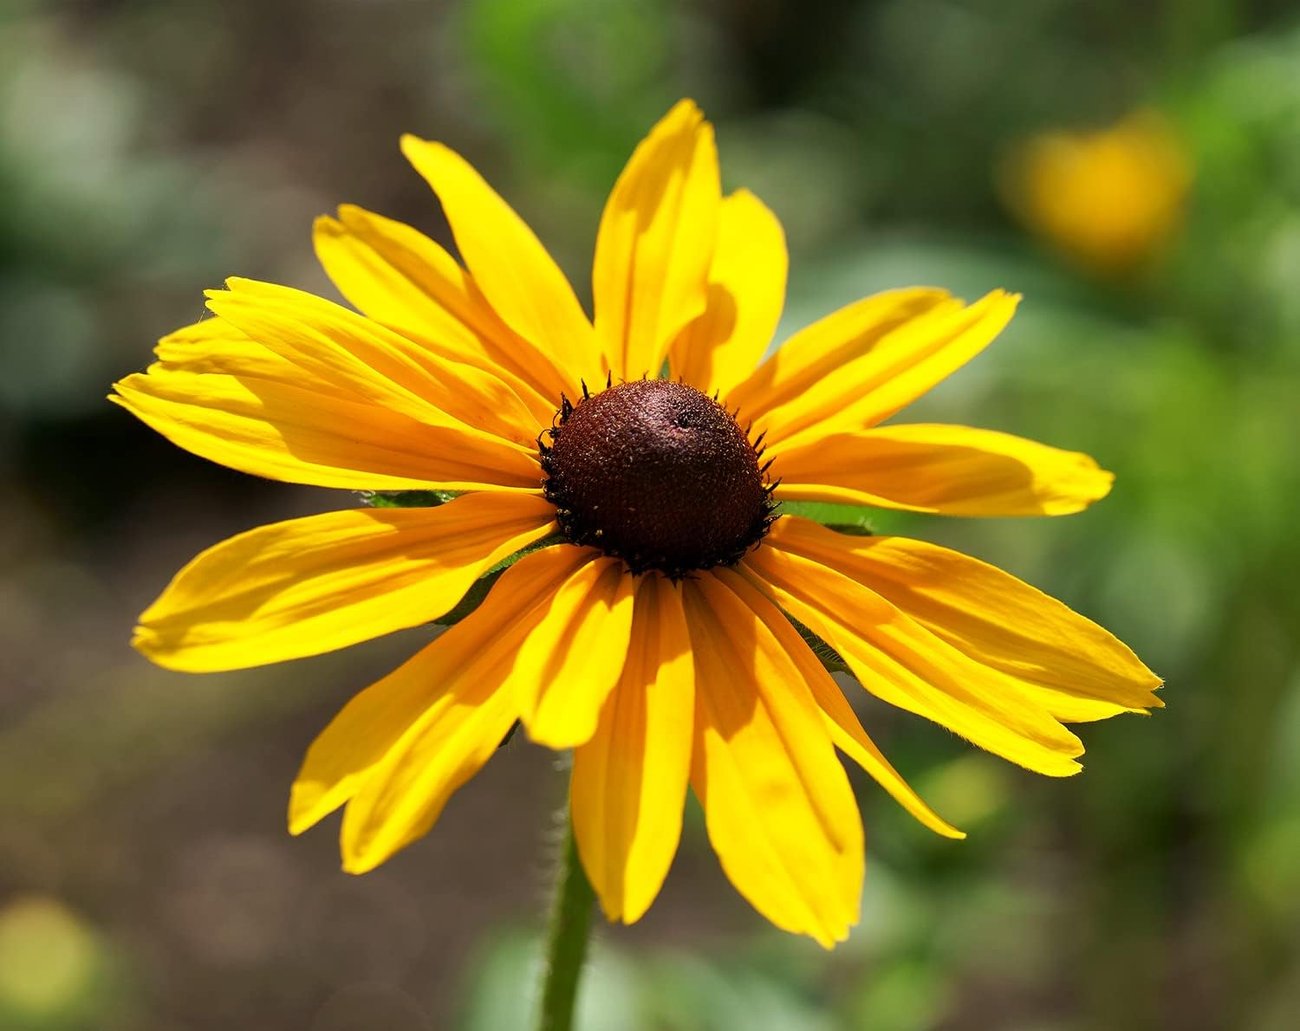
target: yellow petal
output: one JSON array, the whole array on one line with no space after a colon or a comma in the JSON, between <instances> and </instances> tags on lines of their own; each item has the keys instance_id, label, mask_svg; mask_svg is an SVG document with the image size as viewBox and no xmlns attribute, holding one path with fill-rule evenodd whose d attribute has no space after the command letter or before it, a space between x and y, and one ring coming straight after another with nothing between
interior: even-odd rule
<instances>
[{"instance_id":1,"label":"yellow petal","mask_svg":"<svg viewBox=\"0 0 1300 1031\"><path fill-rule=\"evenodd\" d=\"M352 818L352 852L344 851L351 868L376 865L418 834L412 828L430 826L451 792L491 754L518 714L515 696L501 689L520 641L540 617L549 594L589 555L579 549L557 545L524 557L504 573L478 610L447 631L394 672L355 696L310 746L292 790L289 813L290 832L300 834L369 785L371 793ZM440 740L448 745L445 751L435 747Z\"/></svg>"},{"instance_id":2,"label":"yellow petal","mask_svg":"<svg viewBox=\"0 0 1300 1031\"><path fill-rule=\"evenodd\" d=\"M362 399L427 423L461 429L466 435L512 442L518 450L532 451L538 428L536 421L514 392L493 373L438 357L405 337L340 306L299 290L249 280L231 279L225 291L208 291L208 305L212 310L319 381L347 391Z\"/></svg>"},{"instance_id":3,"label":"yellow petal","mask_svg":"<svg viewBox=\"0 0 1300 1031\"><path fill-rule=\"evenodd\" d=\"M786 611L831 645L846 661L865 687L886 702L933 720L979 746L1033 771L1057 777L1078 772L1082 743L1002 671L975 663L878 595L841 572L835 564L814 561L782 548L786 535L806 521L787 516L776 523L762 545L746 558L746 566L761 577L773 599Z\"/></svg>"},{"instance_id":4,"label":"yellow petal","mask_svg":"<svg viewBox=\"0 0 1300 1031\"><path fill-rule=\"evenodd\" d=\"M462 157L444 145L407 135L402 138L403 153L440 199L460 253L477 286L504 322L551 358L567 375L571 392L581 377L591 384L604 379L605 371L593 330L564 275L526 224Z\"/></svg>"},{"instance_id":5,"label":"yellow petal","mask_svg":"<svg viewBox=\"0 0 1300 1031\"><path fill-rule=\"evenodd\" d=\"M844 307L797 332L728 394L728 403L739 406L744 417L753 420L797 400L827 378L841 375L844 367L869 355L882 339L899 327L929 312L955 310L961 306L942 289L919 287L882 292Z\"/></svg>"},{"instance_id":6,"label":"yellow petal","mask_svg":"<svg viewBox=\"0 0 1300 1031\"><path fill-rule=\"evenodd\" d=\"M657 377L673 338L705 309L709 269L717 235L720 194L719 170L713 130L694 103L683 99L651 131L634 152L609 197L599 226L593 268L595 328L615 378Z\"/></svg>"},{"instance_id":7,"label":"yellow petal","mask_svg":"<svg viewBox=\"0 0 1300 1031\"><path fill-rule=\"evenodd\" d=\"M753 610L714 574L705 574L682 585L696 666L695 742L691 783L705 810L709 839L734 887L762 914L783 930L810 935L826 948L844 939L857 920L865 859L861 820L843 768L836 756L821 713L792 660Z\"/></svg>"},{"instance_id":8,"label":"yellow petal","mask_svg":"<svg viewBox=\"0 0 1300 1031\"><path fill-rule=\"evenodd\" d=\"M960 839L967 836L937 815L906 782L892 766L867 734L838 686L783 613L747 577L754 578L761 586L761 579L741 565L743 576L729 570L717 570L716 575L751 608L784 649L810 690L823 715L824 722L835 745L881 785L897 802L926 827L945 837Z\"/></svg>"},{"instance_id":9,"label":"yellow petal","mask_svg":"<svg viewBox=\"0 0 1300 1031\"><path fill-rule=\"evenodd\" d=\"M1062 515L1078 512L1108 493L1114 477L1085 454L1066 451L1004 433L960 426L908 424L833 435L790 446L779 441L768 450L774 461L771 475L782 481L777 496L784 499L841 502L964 516Z\"/></svg>"},{"instance_id":10,"label":"yellow petal","mask_svg":"<svg viewBox=\"0 0 1300 1031\"><path fill-rule=\"evenodd\" d=\"M211 373L300 385L305 385L307 381L302 369L255 341L229 322L215 315L175 331L160 339L154 351L162 367L170 372ZM312 388L321 393L352 400L356 399L353 393L316 380Z\"/></svg>"},{"instance_id":11,"label":"yellow petal","mask_svg":"<svg viewBox=\"0 0 1300 1031\"><path fill-rule=\"evenodd\" d=\"M973 661L1015 678L1021 691L1061 721L1088 721L1163 705L1154 693L1162 682L1116 637L1055 599L991 565L935 544L899 537L846 537L804 520L782 519L773 527L778 547L837 569L866 586Z\"/></svg>"},{"instance_id":12,"label":"yellow petal","mask_svg":"<svg viewBox=\"0 0 1300 1031\"><path fill-rule=\"evenodd\" d=\"M254 666L326 652L434 619L453 608L476 579L496 563L556 530L553 506L540 496L490 492L467 495L436 508L366 509L335 512L286 521L241 534L202 553L179 572L158 600L142 615L133 644L154 662L175 670L206 672Z\"/></svg>"},{"instance_id":13,"label":"yellow petal","mask_svg":"<svg viewBox=\"0 0 1300 1031\"><path fill-rule=\"evenodd\" d=\"M310 354L304 358L301 352L309 345L312 329L290 321L288 329L272 329L267 336L284 354L256 340L225 318L215 315L165 336L154 350L166 371L233 375L243 380L272 380L356 403L365 400L406 411L417 420L456 427L481 436L480 430L464 424L465 418L492 425L486 414L497 404L512 414L507 421L496 420L496 434L506 434L519 452L531 452L535 446L535 427L550 423L554 408L551 404L543 418L524 413L519 407L520 395L511 387L504 388L498 373L484 373L437 353L421 354L420 347L323 300L282 287L243 280L231 280L240 295L238 304L253 297L252 303L283 313L285 302L310 307L309 320L328 324L341 314L346 324L330 330L348 347L366 345L350 335L347 322L359 325L361 334L382 333L381 346L397 346L409 352L413 361L429 363L430 370L417 373L428 388L428 405L403 394L395 403L385 391L393 385L380 382L379 393L367 393L367 386L376 373L352 362L363 387L345 377L324 378ZM218 304L237 303L229 292L217 291ZM520 385L526 396L537 399L528 387ZM547 407L535 399L539 412ZM483 396L473 401L475 390ZM435 407L444 404L448 412Z\"/></svg>"},{"instance_id":14,"label":"yellow petal","mask_svg":"<svg viewBox=\"0 0 1300 1031\"><path fill-rule=\"evenodd\" d=\"M934 386L985 348L1010 320L1019 298L997 290L970 307L934 291L917 289L883 294L843 309L796 335L728 399L772 445L805 443L835 432L860 430L875 425ZM775 363L771 374L763 371Z\"/></svg>"},{"instance_id":15,"label":"yellow petal","mask_svg":"<svg viewBox=\"0 0 1300 1031\"><path fill-rule=\"evenodd\" d=\"M541 423L548 422L569 383L547 356L508 328L489 305L467 272L436 242L411 227L354 206L342 206L337 219L322 217L315 223L314 242L318 259L347 301L371 318L396 328L438 355L496 373L516 391Z\"/></svg>"},{"instance_id":16,"label":"yellow petal","mask_svg":"<svg viewBox=\"0 0 1300 1031\"><path fill-rule=\"evenodd\" d=\"M709 275L707 308L673 343L670 359L673 375L709 394L719 392L725 399L733 388L753 373L775 332L784 305L788 260L784 232L775 215L754 195L742 189L722 200L717 245Z\"/></svg>"},{"instance_id":17,"label":"yellow petal","mask_svg":"<svg viewBox=\"0 0 1300 1031\"><path fill-rule=\"evenodd\" d=\"M534 458L505 442L471 435L447 426L431 426L366 401L349 400L330 389L319 389L317 379L299 369L283 371L297 381L174 371L158 362L145 374L135 374L115 384L116 395L109 397L175 444L195 454L246 473L294 483L334 488L389 490L435 488L453 490L504 489L535 490L542 476Z\"/></svg>"},{"instance_id":18,"label":"yellow petal","mask_svg":"<svg viewBox=\"0 0 1300 1031\"><path fill-rule=\"evenodd\" d=\"M594 733L602 705L620 677L629 644L634 607L635 581L618 558L601 557L577 570L556 592L545 618L523 644L513 677L524 701L522 718L532 740L556 749L573 747L588 741Z\"/></svg>"},{"instance_id":19,"label":"yellow petal","mask_svg":"<svg viewBox=\"0 0 1300 1031\"><path fill-rule=\"evenodd\" d=\"M635 922L645 913L658 893L677 850L690 767L694 705L694 675L690 641L681 600L680 587L652 572L639 579L630 642L621 678L602 710L593 738L574 750L571 780L571 812L578 849L589 880L610 921Z\"/></svg>"}]
</instances>

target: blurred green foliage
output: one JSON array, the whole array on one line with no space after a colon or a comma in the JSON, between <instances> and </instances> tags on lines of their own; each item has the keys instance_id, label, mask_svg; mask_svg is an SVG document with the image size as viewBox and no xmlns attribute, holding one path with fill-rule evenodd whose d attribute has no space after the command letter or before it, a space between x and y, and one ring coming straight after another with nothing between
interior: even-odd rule
<instances>
[{"instance_id":1,"label":"blurred green foliage","mask_svg":"<svg viewBox=\"0 0 1300 1031\"><path fill-rule=\"evenodd\" d=\"M832 955L763 926L716 874L695 810L665 895L641 926L603 931L582 1003L588 1029L1223 1029L1289 1031L1300 1008L1300 461L1300 18L1281 0L1144 5L1036 0L827 0L811 5L670 0L348 0L205 4L25 1L0 15L0 727L0 1028L130 1028L515 1028L529 999L539 890L529 848L562 784L523 743L513 742L453 806L434 836L364 882L340 881L328 832L284 841L282 805L297 756L343 698L412 649L409 638L286 668L191 682L150 670L125 645L133 615L193 551L239 529L338 501L239 478L178 453L101 402L110 379L146 364L151 340L201 314L200 290L238 273L329 291L309 254L310 217L352 200L444 235L435 207L395 150L400 131L444 139L466 152L536 227L582 289L603 194L644 129L680 95L694 95L717 123L726 185L751 187L783 218L793 254L785 332L878 288L930 282L970 295L997 285L1024 292L1023 312L995 347L916 406L917 417L987 426L1092 453L1119 475L1114 495L1085 514L1059 521L951 521L873 512L872 528L933 538L1002 565L1112 628L1169 681L1160 713L1084 728L1087 771L1071 781L1039 781L849 690L890 758L970 840L935 840L860 780L870 859L862 924ZM1123 276L1087 273L1026 231L1005 207L998 172L1020 140L1041 132L1099 129L1144 106L1158 109L1181 141L1194 175L1182 228L1170 247Z\"/></svg>"}]
</instances>

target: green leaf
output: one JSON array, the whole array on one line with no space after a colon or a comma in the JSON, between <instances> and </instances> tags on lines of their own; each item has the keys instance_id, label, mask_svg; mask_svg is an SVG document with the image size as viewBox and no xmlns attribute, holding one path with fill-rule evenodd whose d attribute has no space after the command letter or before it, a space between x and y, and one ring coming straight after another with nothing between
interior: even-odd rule
<instances>
[{"instance_id":1,"label":"green leaf","mask_svg":"<svg viewBox=\"0 0 1300 1031\"><path fill-rule=\"evenodd\" d=\"M372 507L385 508L434 507L444 504L459 496L460 492L439 490L411 490L409 491L364 491L360 493L364 503Z\"/></svg>"},{"instance_id":2,"label":"green leaf","mask_svg":"<svg viewBox=\"0 0 1300 1031\"><path fill-rule=\"evenodd\" d=\"M874 532L871 520L875 513L873 509L862 506L837 503L797 501L781 501L779 514L800 516L817 522L839 532L854 535L871 536Z\"/></svg>"}]
</instances>

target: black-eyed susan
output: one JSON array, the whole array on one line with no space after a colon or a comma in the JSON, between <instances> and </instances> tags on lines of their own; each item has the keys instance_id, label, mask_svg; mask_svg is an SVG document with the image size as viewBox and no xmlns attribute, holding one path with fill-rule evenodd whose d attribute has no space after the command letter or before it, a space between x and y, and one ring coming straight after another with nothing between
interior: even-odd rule
<instances>
[{"instance_id":1,"label":"black-eyed susan","mask_svg":"<svg viewBox=\"0 0 1300 1031\"><path fill-rule=\"evenodd\" d=\"M1141 110L1104 129L1090 133L1050 132L1030 139L1011 151L1003 169L1002 184L1007 203L1025 224L1063 254L1097 272L1117 275L1129 273L1158 254L1180 227L1192 177L1191 162L1172 127L1155 111Z\"/></svg>"},{"instance_id":2,"label":"black-eyed susan","mask_svg":"<svg viewBox=\"0 0 1300 1031\"><path fill-rule=\"evenodd\" d=\"M290 829L298 834L344 805L340 845L346 870L367 872L431 828L451 794L485 763L518 720L536 743L573 751L570 812L583 865L609 919L635 922L654 900L677 848L687 788L703 803L710 840L736 889L775 924L831 946L857 919L864 860L862 825L837 747L930 829L958 838L887 763L793 621L831 644L869 691L1034 771L1073 774L1083 745L1063 724L1155 707L1157 679L1111 634L1006 573L942 547L896 536L849 536L781 511L782 500L822 500L964 516L1074 513L1108 492L1112 478L1089 458L986 429L882 422L980 352L1011 318L1017 298L998 291L969 306L937 289L902 289L858 301L800 332L761 362L782 308L788 258L778 220L749 192L721 195L713 132L692 102L681 102L650 132L615 185L599 227L593 275L594 321L528 227L463 159L443 145L405 137L402 150L442 200L463 264L416 230L351 206L316 224L317 254L340 290L363 314L288 288L236 279L208 295L213 317L163 339L154 366L117 384L116 401L183 448L245 472L298 483L359 490L452 492L455 498L435 507L350 509L257 528L200 554L142 616L135 643L151 660L180 671L228 670L320 653L445 616L483 575L518 553L479 606L398 669L354 698L311 746L291 794Z\"/></svg>"}]
</instances>

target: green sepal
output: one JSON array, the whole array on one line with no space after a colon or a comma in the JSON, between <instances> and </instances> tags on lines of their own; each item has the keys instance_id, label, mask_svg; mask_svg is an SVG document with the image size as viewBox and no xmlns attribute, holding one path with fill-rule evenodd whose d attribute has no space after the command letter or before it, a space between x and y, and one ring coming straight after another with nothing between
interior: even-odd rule
<instances>
[{"instance_id":1,"label":"green sepal","mask_svg":"<svg viewBox=\"0 0 1300 1031\"><path fill-rule=\"evenodd\" d=\"M873 510L867 507L838 503L799 501L780 501L780 515L795 515L815 521L837 532L858 536L870 536L875 533L871 521Z\"/></svg>"},{"instance_id":2,"label":"green sepal","mask_svg":"<svg viewBox=\"0 0 1300 1031\"><path fill-rule=\"evenodd\" d=\"M359 492L364 503L372 507L388 508L435 507L446 503L459 496L460 492L439 490L410 490L408 491L365 491Z\"/></svg>"},{"instance_id":3,"label":"green sepal","mask_svg":"<svg viewBox=\"0 0 1300 1031\"><path fill-rule=\"evenodd\" d=\"M829 529L846 535L867 537L874 535L874 531L870 525L856 524L826 523L825 526Z\"/></svg>"},{"instance_id":4,"label":"green sepal","mask_svg":"<svg viewBox=\"0 0 1300 1031\"><path fill-rule=\"evenodd\" d=\"M814 654L829 673L843 672L852 675L852 671L848 665L835 649L807 627L786 613L787 617Z\"/></svg>"}]
</instances>

